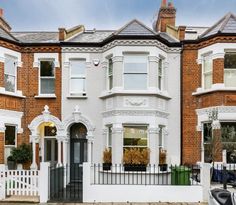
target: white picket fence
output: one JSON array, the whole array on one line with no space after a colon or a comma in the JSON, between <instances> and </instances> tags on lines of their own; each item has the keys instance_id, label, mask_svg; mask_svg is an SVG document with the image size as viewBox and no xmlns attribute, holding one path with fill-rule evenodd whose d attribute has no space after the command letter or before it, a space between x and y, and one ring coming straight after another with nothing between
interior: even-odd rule
<instances>
[{"instance_id":1,"label":"white picket fence","mask_svg":"<svg viewBox=\"0 0 236 205\"><path fill-rule=\"evenodd\" d=\"M4 170L0 171L0 178L1 176L0 183L0 188L2 191L2 195L10 196L14 195L27 196L39 196L39 171L37 170ZM1 197L0 195L0 198L3 198L3 196Z\"/></svg>"}]
</instances>

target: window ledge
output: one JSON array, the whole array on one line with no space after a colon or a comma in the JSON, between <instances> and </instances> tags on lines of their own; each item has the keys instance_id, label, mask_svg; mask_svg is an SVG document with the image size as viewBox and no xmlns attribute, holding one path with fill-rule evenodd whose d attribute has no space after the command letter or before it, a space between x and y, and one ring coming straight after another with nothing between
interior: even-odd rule
<instances>
[{"instance_id":1,"label":"window ledge","mask_svg":"<svg viewBox=\"0 0 236 205\"><path fill-rule=\"evenodd\" d=\"M1 94L14 97L22 98L26 98L26 97L22 95L22 91L16 91L15 93L6 91L4 90L6 89L1 87L0 90L0 94Z\"/></svg>"},{"instance_id":2,"label":"window ledge","mask_svg":"<svg viewBox=\"0 0 236 205\"><path fill-rule=\"evenodd\" d=\"M148 90L144 91L130 91L123 90L119 91L107 91L103 92L99 98L104 99L115 96L120 95L151 95L163 98L168 100L171 99L171 98L167 92L168 91L152 91Z\"/></svg>"},{"instance_id":3,"label":"window ledge","mask_svg":"<svg viewBox=\"0 0 236 205\"><path fill-rule=\"evenodd\" d=\"M70 95L65 98L70 99L86 99L89 98L85 95L86 96L81 95Z\"/></svg>"},{"instance_id":4,"label":"window ledge","mask_svg":"<svg viewBox=\"0 0 236 205\"><path fill-rule=\"evenodd\" d=\"M34 97L37 98L52 98L52 99L56 98L56 95L54 94L41 94L37 96Z\"/></svg>"},{"instance_id":5,"label":"window ledge","mask_svg":"<svg viewBox=\"0 0 236 205\"><path fill-rule=\"evenodd\" d=\"M192 93L193 96L196 96L205 94L215 92L231 91L236 91L236 87L225 87L223 86L219 87L215 86L215 87L213 86L212 88L204 90L203 88L198 88L196 92Z\"/></svg>"}]
</instances>

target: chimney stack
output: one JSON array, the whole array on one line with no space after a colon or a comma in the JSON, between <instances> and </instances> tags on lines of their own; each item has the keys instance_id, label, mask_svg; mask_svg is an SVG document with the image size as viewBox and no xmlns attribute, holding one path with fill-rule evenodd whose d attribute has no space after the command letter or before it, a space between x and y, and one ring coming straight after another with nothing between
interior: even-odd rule
<instances>
[{"instance_id":1,"label":"chimney stack","mask_svg":"<svg viewBox=\"0 0 236 205\"><path fill-rule=\"evenodd\" d=\"M1 7L0 10L0 17L3 18L4 11Z\"/></svg>"},{"instance_id":2,"label":"chimney stack","mask_svg":"<svg viewBox=\"0 0 236 205\"><path fill-rule=\"evenodd\" d=\"M0 10L0 28L4 29L6 32L10 32L11 31L11 27L10 26L5 20L3 17L4 13L4 11L1 7Z\"/></svg>"},{"instance_id":3,"label":"chimney stack","mask_svg":"<svg viewBox=\"0 0 236 205\"><path fill-rule=\"evenodd\" d=\"M176 10L172 1L168 2L168 7L167 4L167 0L162 0L161 7L159 10L158 16L157 20L154 25L154 30L158 32L166 32L166 29L167 25L174 27L175 27L176 15Z\"/></svg>"}]
</instances>

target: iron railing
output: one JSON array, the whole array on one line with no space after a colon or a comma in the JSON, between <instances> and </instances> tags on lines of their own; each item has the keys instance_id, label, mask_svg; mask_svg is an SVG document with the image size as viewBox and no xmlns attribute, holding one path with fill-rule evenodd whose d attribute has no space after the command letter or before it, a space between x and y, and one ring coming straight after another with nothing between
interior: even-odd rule
<instances>
[{"instance_id":1,"label":"iron railing","mask_svg":"<svg viewBox=\"0 0 236 205\"><path fill-rule=\"evenodd\" d=\"M197 165L182 166L172 165L163 166L159 165L155 165L139 166L139 165L127 167L126 165L118 164L108 165L104 166L103 164L91 164L91 184L98 185L184 185L188 186L193 185L200 185L200 167Z\"/></svg>"}]
</instances>

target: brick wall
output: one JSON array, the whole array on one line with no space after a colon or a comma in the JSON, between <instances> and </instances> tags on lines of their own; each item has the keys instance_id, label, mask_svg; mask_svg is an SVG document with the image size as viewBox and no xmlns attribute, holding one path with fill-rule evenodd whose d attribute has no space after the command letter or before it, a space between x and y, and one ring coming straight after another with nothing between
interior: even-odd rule
<instances>
[{"instance_id":1,"label":"brick wall","mask_svg":"<svg viewBox=\"0 0 236 205\"><path fill-rule=\"evenodd\" d=\"M22 60L23 64L22 67L17 69L17 89L22 90L23 94L27 98L21 98L4 95L0 93L0 109L4 109L18 111L25 113L22 118L22 127L24 131L22 134L18 134L18 145L25 143L29 143L30 129L29 131L28 126L32 121L33 119L39 115L41 115L45 105L49 106L51 114L61 119L61 68L56 68L55 73L56 78L55 83L55 93L56 97L55 99L43 98L44 99L35 98L38 94L38 82L39 68L33 68L34 53L44 52L42 53L50 53L48 52L58 53L60 62L61 58L60 48L55 46L49 47L30 47L24 48L25 47L20 48L16 46L5 42L0 40L0 46L15 50L22 53ZM4 147L1 140L2 138L2 133L0 133L0 164L2 159L4 161ZM4 86L2 83L4 79L4 63L0 63L0 86ZM38 156L36 161L39 162Z\"/></svg>"},{"instance_id":2,"label":"brick wall","mask_svg":"<svg viewBox=\"0 0 236 205\"><path fill-rule=\"evenodd\" d=\"M213 62L213 84L220 83L224 83L224 59L214 59Z\"/></svg>"},{"instance_id":3,"label":"brick wall","mask_svg":"<svg viewBox=\"0 0 236 205\"><path fill-rule=\"evenodd\" d=\"M209 40L193 44L186 44L183 51L182 58L183 65L182 68L182 163L195 163L201 159L201 132L197 132L196 128L197 120L196 109L205 108L215 106L236 106L236 93L232 91L216 92L209 93L196 96L193 96L192 93L196 92L196 88L201 87L201 65L197 64L198 53L198 49L205 47L214 43L224 42L225 43L236 42L236 37L216 37L213 39L209 39ZM215 59L213 62L213 83L224 83L224 59ZM221 158L221 155L218 155L219 159Z\"/></svg>"}]
</instances>

